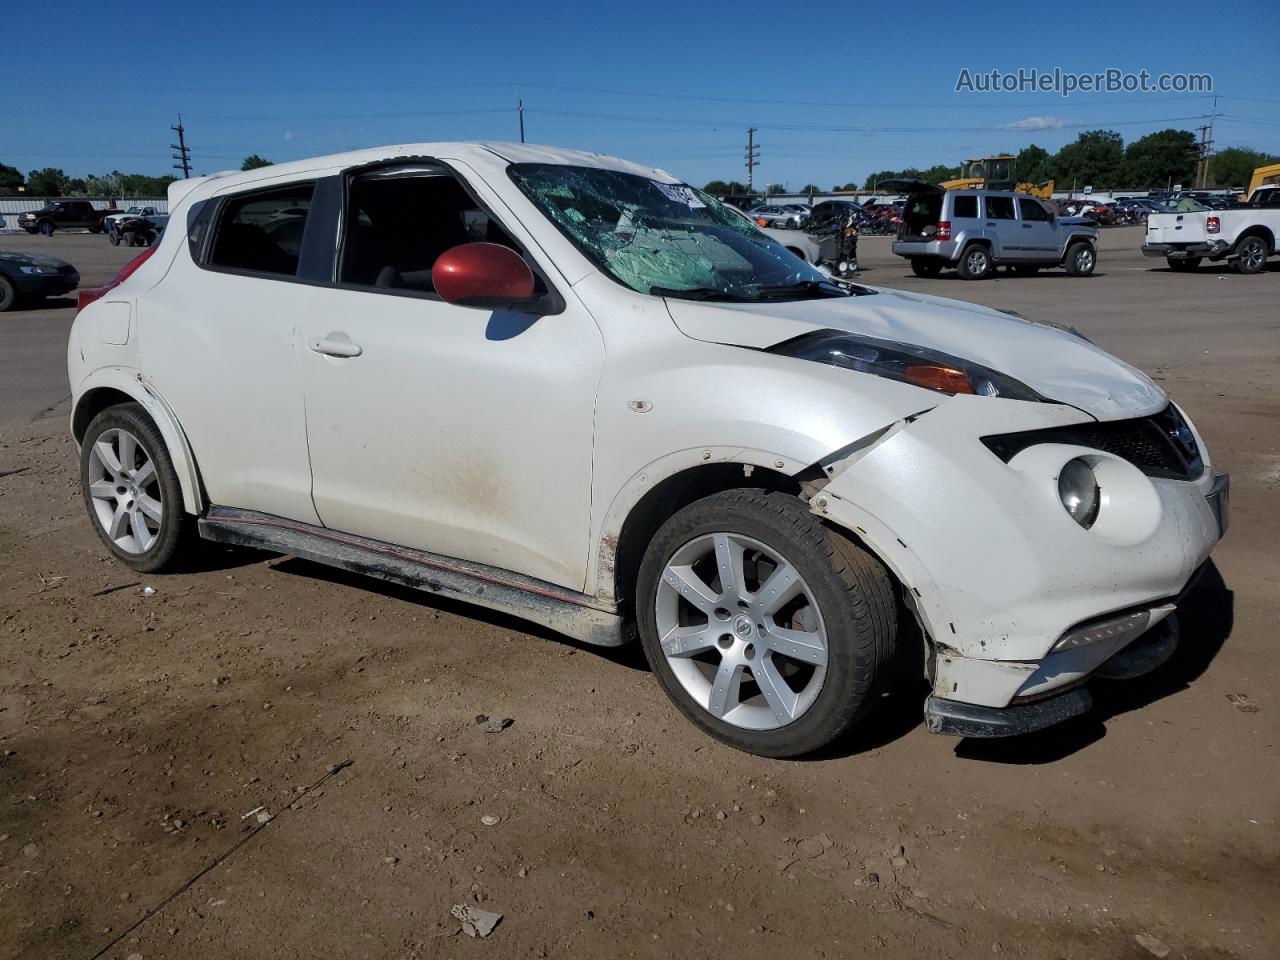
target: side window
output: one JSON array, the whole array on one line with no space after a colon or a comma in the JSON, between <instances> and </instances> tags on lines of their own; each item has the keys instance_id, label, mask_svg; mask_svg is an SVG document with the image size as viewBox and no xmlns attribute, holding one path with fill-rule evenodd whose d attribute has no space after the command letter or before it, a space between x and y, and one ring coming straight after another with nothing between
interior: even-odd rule
<instances>
[{"instance_id":1,"label":"side window","mask_svg":"<svg viewBox=\"0 0 1280 960\"><path fill-rule=\"evenodd\" d=\"M976 219L978 215L977 208L977 197L973 195L956 195L953 200L953 211L952 215L954 219Z\"/></svg>"},{"instance_id":2,"label":"side window","mask_svg":"<svg viewBox=\"0 0 1280 960\"><path fill-rule=\"evenodd\" d=\"M1019 197L1018 202L1021 218L1025 221L1033 221L1047 222L1049 218L1046 210L1039 202L1033 199Z\"/></svg>"},{"instance_id":3,"label":"side window","mask_svg":"<svg viewBox=\"0 0 1280 960\"><path fill-rule=\"evenodd\" d=\"M296 277L304 230L314 190L313 183L299 183L269 191L232 196L225 201L218 216L208 263L213 266L255 273Z\"/></svg>"},{"instance_id":4,"label":"side window","mask_svg":"<svg viewBox=\"0 0 1280 960\"><path fill-rule=\"evenodd\" d=\"M477 204L450 171L443 167L416 165L411 168L392 168L375 170L352 177L348 182L339 279L344 284L386 291L435 296L431 270L440 255L455 246L471 242L497 243L521 252L502 226ZM539 278L538 293L546 292Z\"/></svg>"},{"instance_id":5,"label":"side window","mask_svg":"<svg viewBox=\"0 0 1280 960\"><path fill-rule=\"evenodd\" d=\"M988 218L999 220L1014 220L1015 216L1013 198L1002 196L987 196L985 200Z\"/></svg>"}]
</instances>

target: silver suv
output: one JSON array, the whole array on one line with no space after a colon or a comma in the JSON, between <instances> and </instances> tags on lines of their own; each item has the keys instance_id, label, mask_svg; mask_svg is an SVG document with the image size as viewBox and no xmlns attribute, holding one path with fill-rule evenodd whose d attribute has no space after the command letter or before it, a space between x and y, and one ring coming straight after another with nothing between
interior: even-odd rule
<instances>
[{"instance_id":1,"label":"silver suv","mask_svg":"<svg viewBox=\"0 0 1280 960\"><path fill-rule=\"evenodd\" d=\"M1001 191L979 190L948 191L922 181L897 181L889 188L909 195L892 252L908 259L916 276L936 277L944 267L955 267L963 279L976 280L990 276L998 265L1008 265L1017 275L1031 275L1043 267L1063 266L1072 276L1088 276L1096 267L1098 231L1083 218L1058 216L1048 204L1030 195Z\"/></svg>"}]
</instances>

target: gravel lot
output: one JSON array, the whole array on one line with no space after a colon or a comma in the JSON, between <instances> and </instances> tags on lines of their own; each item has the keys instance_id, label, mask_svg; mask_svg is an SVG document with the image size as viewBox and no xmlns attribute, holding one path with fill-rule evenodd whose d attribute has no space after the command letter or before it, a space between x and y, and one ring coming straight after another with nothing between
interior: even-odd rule
<instances>
[{"instance_id":1,"label":"gravel lot","mask_svg":"<svg viewBox=\"0 0 1280 960\"><path fill-rule=\"evenodd\" d=\"M1094 685L1098 706L1089 717L1024 740L976 742L933 737L920 726L921 688L897 687L851 741L807 762L766 761L730 751L695 732L664 699L636 651L598 652L504 618L282 557L212 550L196 572L143 578L105 558L78 498L63 354L71 302L0 315L7 348L0 356L0 957L146 957L767 957L1273 958L1280 955L1280 761L1275 630L1280 618L1280 269L1250 278L1215 269L1176 275L1138 255L1138 229L1105 231L1098 277L1076 281L1058 272L977 283L913 278L881 238L862 241L866 281L974 300L1071 325L1157 378L1194 416L1219 468L1233 473L1233 528L1183 612L1183 647L1169 665L1143 681ZM105 281L131 254L96 235L0 236L0 248L48 252L77 264L87 286ZM462 936L449 908L464 903L504 915L485 941ZM515 721L493 733L477 716Z\"/></svg>"}]
</instances>

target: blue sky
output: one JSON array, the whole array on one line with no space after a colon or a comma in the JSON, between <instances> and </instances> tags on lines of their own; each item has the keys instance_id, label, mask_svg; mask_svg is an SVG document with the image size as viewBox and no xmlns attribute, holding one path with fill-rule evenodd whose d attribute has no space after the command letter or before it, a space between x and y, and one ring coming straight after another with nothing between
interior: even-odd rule
<instances>
[{"instance_id":1,"label":"blue sky","mask_svg":"<svg viewBox=\"0 0 1280 960\"><path fill-rule=\"evenodd\" d=\"M145 0L65 0L52 9L32 2L8 9L0 81L0 160L22 170L57 165L73 175L119 170L157 174L169 172L170 123L183 113L197 173L234 168L251 152L279 161L385 143L445 139L518 139L516 101L523 96L528 141L599 150L660 166L691 182L746 178L742 159L748 126L758 126L762 153L755 181L829 187L886 168L949 162L1035 142L1053 151L1086 128L1113 128L1129 140L1163 127L1195 128L1214 106L1211 98L1167 93L979 94L954 92L959 71L1054 69L1084 73L1107 69L1211 73L1218 95L1217 145L1244 145L1280 153L1280 85L1276 84L1275 8L1270 1L1237 3L1221 18L1199 3L982 5L990 14L956 14L956 3L787 5L755 2L675 4L472 2L229 0L199 7Z\"/></svg>"}]
</instances>

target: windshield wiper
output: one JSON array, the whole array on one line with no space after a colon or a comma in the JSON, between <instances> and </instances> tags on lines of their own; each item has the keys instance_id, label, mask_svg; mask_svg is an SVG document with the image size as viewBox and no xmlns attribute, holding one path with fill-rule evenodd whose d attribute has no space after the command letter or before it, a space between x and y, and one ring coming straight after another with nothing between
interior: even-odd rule
<instances>
[{"instance_id":1,"label":"windshield wiper","mask_svg":"<svg viewBox=\"0 0 1280 960\"><path fill-rule=\"evenodd\" d=\"M752 302L753 298L746 297L716 288L704 287L681 289L658 286L652 286L648 292L654 296L710 301L718 300L738 302Z\"/></svg>"},{"instance_id":2,"label":"windshield wiper","mask_svg":"<svg viewBox=\"0 0 1280 960\"><path fill-rule=\"evenodd\" d=\"M761 299L769 299L778 298L790 295L832 297L843 297L851 295L849 291L827 280L807 280L792 284L770 285L757 288Z\"/></svg>"}]
</instances>

